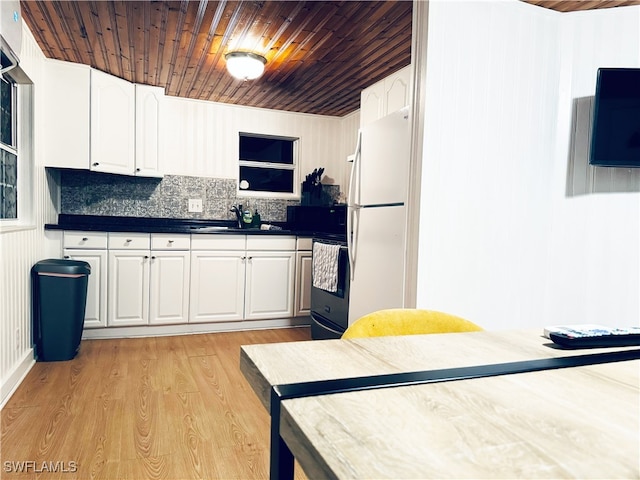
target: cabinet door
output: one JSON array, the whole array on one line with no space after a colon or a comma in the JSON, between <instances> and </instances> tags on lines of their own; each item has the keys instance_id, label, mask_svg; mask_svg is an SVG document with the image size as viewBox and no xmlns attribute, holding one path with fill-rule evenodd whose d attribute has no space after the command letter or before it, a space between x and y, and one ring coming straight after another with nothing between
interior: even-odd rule
<instances>
[{"instance_id":1,"label":"cabinet door","mask_svg":"<svg viewBox=\"0 0 640 480\"><path fill-rule=\"evenodd\" d=\"M360 121L360 127L364 126L377 120L384 116L384 82L381 81L365 89L361 92Z\"/></svg>"},{"instance_id":2,"label":"cabinet door","mask_svg":"<svg viewBox=\"0 0 640 480\"><path fill-rule=\"evenodd\" d=\"M245 293L245 319L249 320L256 319L262 319L285 318L293 316L293 301L295 266L295 252L274 252L248 251L247 256L247 277Z\"/></svg>"},{"instance_id":3,"label":"cabinet door","mask_svg":"<svg viewBox=\"0 0 640 480\"><path fill-rule=\"evenodd\" d=\"M143 85L135 85L135 115L136 119L135 124L136 134L135 175L139 176L156 177L162 177L159 164L160 138L159 132L160 104L165 91L162 88Z\"/></svg>"},{"instance_id":4,"label":"cabinet door","mask_svg":"<svg viewBox=\"0 0 640 480\"><path fill-rule=\"evenodd\" d=\"M150 299L149 324L187 323L188 319L189 304L190 256L189 251L152 251L150 269Z\"/></svg>"},{"instance_id":5,"label":"cabinet door","mask_svg":"<svg viewBox=\"0 0 640 480\"><path fill-rule=\"evenodd\" d=\"M42 156L45 166L65 168L84 169L89 169L90 145L90 77L91 71L90 66L54 60L46 60L44 66L43 94L37 98L42 101L43 109L43 118L41 132L43 141Z\"/></svg>"},{"instance_id":6,"label":"cabinet door","mask_svg":"<svg viewBox=\"0 0 640 480\"><path fill-rule=\"evenodd\" d=\"M191 277L189 322L239 321L243 319L245 272L245 258L244 251L191 251Z\"/></svg>"},{"instance_id":7,"label":"cabinet door","mask_svg":"<svg viewBox=\"0 0 640 480\"><path fill-rule=\"evenodd\" d=\"M108 299L108 326L148 325L149 295L149 251L131 250L109 250Z\"/></svg>"},{"instance_id":8,"label":"cabinet door","mask_svg":"<svg viewBox=\"0 0 640 480\"><path fill-rule=\"evenodd\" d=\"M410 80L410 66L408 66L391 75L384 80L384 114L387 115L396 111L404 107L409 104L409 100L410 92L409 88Z\"/></svg>"},{"instance_id":9,"label":"cabinet door","mask_svg":"<svg viewBox=\"0 0 640 480\"><path fill-rule=\"evenodd\" d=\"M312 251L304 251L302 252L297 252L296 265L296 303L295 315L300 316L309 315L311 306L310 303L311 296L312 270Z\"/></svg>"},{"instance_id":10,"label":"cabinet door","mask_svg":"<svg viewBox=\"0 0 640 480\"><path fill-rule=\"evenodd\" d=\"M96 70L91 70L91 170L112 173L134 175L135 150L135 93L134 84L122 79Z\"/></svg>"},{"instance_id":11,"label":"cabinet door","mask_svg":"<svg viewBox=\"0 0 640 480\"><path fill-rule=\"evenodd\" d=\"M87 328L106 327L107 323L107 251L102 250L64 249L64 256L66 258L87 262L90 266L91 272L88 278L88 285L85 314L84 327Z\"/></svg>"}]
</instances>

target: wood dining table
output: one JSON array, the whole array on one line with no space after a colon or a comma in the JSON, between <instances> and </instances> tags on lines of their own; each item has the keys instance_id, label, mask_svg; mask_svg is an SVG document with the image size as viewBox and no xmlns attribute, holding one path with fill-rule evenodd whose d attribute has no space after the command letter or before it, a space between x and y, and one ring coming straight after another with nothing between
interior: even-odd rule
<instances>
[{"instance_id":1,"label":"wood dining table","mask_svg":"<svg viewBox=\"0 0 640 480\"><path fill-rule=\"evenodd\" d=\"M361 479L468 478L640 478L640 351L637 347L562 349L544 337L541 330L530 330L399 336L341 340L311 341L241 347L240 369L271 416L271 479L293 478L294 457L309 478Z\"/></svg>"}]
</instances>

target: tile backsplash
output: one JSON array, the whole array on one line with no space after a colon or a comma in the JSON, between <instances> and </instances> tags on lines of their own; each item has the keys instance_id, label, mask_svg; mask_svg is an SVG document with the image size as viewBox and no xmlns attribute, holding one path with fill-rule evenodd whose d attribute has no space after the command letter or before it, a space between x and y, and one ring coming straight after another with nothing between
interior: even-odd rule
<instances>
[{"instance_id":1,"label":"tile backsplash","mask_svg":"<svg viewBox=\"0 0 640 480\"><path fill-rule=\"evenodd\" d=\"M60 180L61 186L61 213L65 214L193 219L231 220L236 217L230 210L230 206L240 204L249 205L252 210L257 209L263 221L282 222L286 221L286 206L297 205L299 201L265 198L238 198L237 193L237 180L227 179L168 175L162 178L133 177L99 173L81 170L61 170ZM188 202L190 198L200 198L203 202L203 212L199 213L188 212ZM329 198L336 199L340 193L338 185L324 185L323 189Z\"/></svg>"}]
</instances>

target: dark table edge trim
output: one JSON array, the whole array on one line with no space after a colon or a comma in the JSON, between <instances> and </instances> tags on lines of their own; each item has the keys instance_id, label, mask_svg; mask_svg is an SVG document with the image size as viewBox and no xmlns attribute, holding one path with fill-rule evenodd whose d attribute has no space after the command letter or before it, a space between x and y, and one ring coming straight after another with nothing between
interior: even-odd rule
<instances>
[{"instance_id":1,"label":"dark table edge trim","mask_svg":"<svg viewBox=\"0 0 640 480\"><path fill-rule=\"evenodd\" d=\"M293 479L294 471L294 458L289 448L280 435L281 401L289 399L397 387L454 381L516 374L618 362L640 359L640 349L531 360L445 369L420 371L326 380L273 385L271 389L270 407L271 425L270 480L286 480Z\"/></svg>"}]
</instances>

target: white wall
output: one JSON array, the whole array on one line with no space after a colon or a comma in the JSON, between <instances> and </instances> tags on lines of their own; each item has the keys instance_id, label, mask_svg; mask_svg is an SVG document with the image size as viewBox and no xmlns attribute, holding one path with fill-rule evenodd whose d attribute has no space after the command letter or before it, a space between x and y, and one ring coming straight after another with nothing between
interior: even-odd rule
<instances>
[{"instance_id":1,"label":"white wall","mask_svg":"<svg viewBox=\"0 0 640 480\"><path fill-rule=\"evenodd\" d=\"M31 344L30 300L31 296L30 281L30 270L33 264L42 259L48 257L47 245L44 233L44 224L54 222L56 218L55 203L56 195L55 188L50 192L49 182L41 161L43 153L38 147L39 139L45 126L39 121L42 102L39 98L44 57L32 36L25 27L24 31L20 66L35 84L34 105L36 121L34 129L35 141L35 164L33 190L34 211L33 226L15 231L3 231L0 236L0 406L5 402L33 363L33 355Z\"/></svg>"},{"instance_id":2,"label":"white wall","mask_svg":"<svg viewBox=\"0 0 640 480\"><path fill-rule=\"evenodd\" d=\"M302 179L318 167L325 167L324 183L339 184L342 178L346 154L342 152L341 137L344 123L342 118L245 107L173 97L165 97L163 106L162 135L163 146L162 169L167 174L202 176L235 179L238 174L238 132L246 132L299 138L299 171Z\"/></svg>"},{"instance_id":3,"label":"white wall","mask_svg":"<svg viewBox=\"0 0 640 480\"><path fill-rule=\"evenodd\" d=\"M585 192L578 197L570 186L588 169L585 152L571 153L581 142L572 140L575 99L594 94L595 67L611 62L633 66L639 65L638 7L567 15L515 1L431 2L429 10L426 99L417 299L417 307L444 310L469 318L489 329L519 328L571 322L599 322L613 324L637 324L640 317L638 261L640 202L638 172L603 172L616 180L598 184L606 193ZM624 183L624 191L611 185Z\"/></svg>"},{"instance_id":4,"label":"white wall","mask_svg":"<svg viewBox=\"0 0 640 480\"><path fill-rule=\"evenodd\" d=\"M554 217L550 237L549 277L545 315L573 321L627 325L640 324L640 169L610 168L596 168L588 165L590 138L591 109L598 67L640 67L640 7L625 7L561 16L560 29L564 38L563 63L566 67L559 99L560 108L558 126L556 169L554 173L552 195Z\"/></svg>"}]
</instances>

